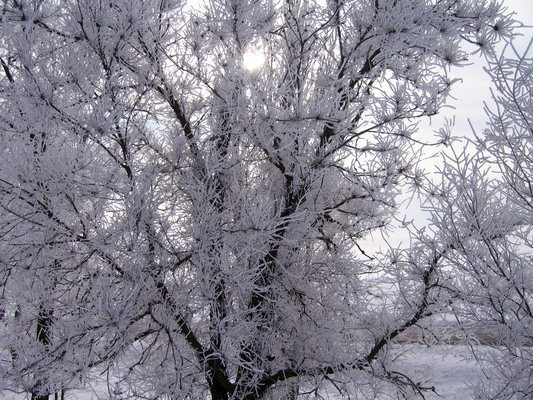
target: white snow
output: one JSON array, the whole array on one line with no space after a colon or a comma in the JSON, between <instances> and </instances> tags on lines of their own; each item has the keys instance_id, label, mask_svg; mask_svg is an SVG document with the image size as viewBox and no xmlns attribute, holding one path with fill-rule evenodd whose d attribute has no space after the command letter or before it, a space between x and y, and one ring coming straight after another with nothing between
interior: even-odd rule
<instances>
[{"instance_id":1,"label":"white snow","mask_svg":"<svg viewBox=\"0 0 533 400\"><path fill-rule=\"evenodd\" d=\"M424 381L428 381L428 384L435 387L436 393L429 393L425 395L426 399L445 399L462 400L473 399L471 391L473 385L482 383L486 378L480 367L472 357L470 350L465 346L458 346L450 345L429 347L419 344L408 345L403 364L409 368L410 376L415 382Z\"/></svg>"},{"instance_id":2,"label":"white snow","mask_svg":"<svg viewBox=\"0 0 533 400\"><path fill-rule=\"evenodd\" d=\"M409 375L416 382L425 383L429 386L434 386L436 393L429 392L424 396L429 400L467 400L474 399L472 392L472 387L487 380L482 370L472 357L469 348L463 345L443 345L430 347L418 344L399 345L397 350L403 353L396 365ZM114 390L113 386L108 387L105 375L86 385L83 389L68 391L65 396L67 400L109 400L109 390ZM349 397L339 395L333 387L324 390L321 394L324 398L331 400L349 400ZM16 394L5 392L0 395L0 399L9 400L24 400L29 398L22 394Z\"/></svg>"}]
</instances>

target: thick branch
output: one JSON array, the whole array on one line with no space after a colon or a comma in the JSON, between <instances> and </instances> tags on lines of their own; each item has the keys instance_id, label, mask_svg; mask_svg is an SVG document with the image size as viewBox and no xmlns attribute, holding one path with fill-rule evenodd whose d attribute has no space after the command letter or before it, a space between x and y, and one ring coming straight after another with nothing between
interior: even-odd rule
<instances>
[{"instance_id":1,"label":"thick branch","mask_svg":"<svg viewBox=\"0 0 533 400\"><path fill-rule=\"evenodd\" d=\"M451 247L447 247L434 257L429 267L424 273L422 278L424 283L424 288L420 304L413 316L399 327L378 340L366 356L351 363L343 363L331 366L320 367L311 369L307 369L289 368L283 369L261 380L259 387L260 393L264 393L270 387L280 382L299 376L303 376L330 375L343 370L357 369L362 370L373 362L384 347L400 334L416 324L424 318L433 315L428 309L431 304L429 297L430 291L434 286L432 283L432 278L436 271L437 265Z\"/></svg>"}]
</instances>

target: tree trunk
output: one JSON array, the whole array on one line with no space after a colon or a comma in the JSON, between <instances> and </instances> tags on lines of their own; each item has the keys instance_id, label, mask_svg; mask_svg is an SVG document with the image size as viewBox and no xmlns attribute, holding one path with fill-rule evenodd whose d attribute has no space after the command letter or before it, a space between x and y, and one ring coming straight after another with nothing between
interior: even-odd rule
<instances>
[{"instance_id":1,"label":"tree trunk","mask_svg":"<svg viewBox=\"0 0 533 400\"><path fill-rule=\"evenodd\" d=\"M215 381L210 385L210 389L211 399L214 400L228 400L229 398L227 390L220 384L219 383Z\"/></svg>"},{"instance_id":2,"label":"tree trunk","mask_svg":"<svg viewBox=\"0 0 533 400\"><path fill-rule=\"evenodd\" d=\"M50 344L50 327L52 323L52 313L50 310L46 310L42 304L39 310L39 316L37 322L36 339L37 337L38 342L46 346ZM32 392L31 396L31 400L49 400L49 394L42 395L34 392ZM39 381L36 385L39 386Z\"/></svg>"}]
</instances>

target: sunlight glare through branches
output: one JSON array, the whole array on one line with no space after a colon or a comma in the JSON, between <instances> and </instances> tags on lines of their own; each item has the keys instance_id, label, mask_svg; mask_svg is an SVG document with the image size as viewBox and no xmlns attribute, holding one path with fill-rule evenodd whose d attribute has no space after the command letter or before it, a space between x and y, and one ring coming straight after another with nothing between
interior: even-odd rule
<instances>
[{"instance_id":1,"label":"sunlight glare through branches","mask_svg":"<svg viewBox=\"0 0 533 400\"><path fill-rule=\"evenodd\" d=\"M254 47L246 51L243 56L243 68L249 72L255 72L259 70L264 64L266 60L266 56L262 50L258 47Z\"/></svg>"}]
</instances>

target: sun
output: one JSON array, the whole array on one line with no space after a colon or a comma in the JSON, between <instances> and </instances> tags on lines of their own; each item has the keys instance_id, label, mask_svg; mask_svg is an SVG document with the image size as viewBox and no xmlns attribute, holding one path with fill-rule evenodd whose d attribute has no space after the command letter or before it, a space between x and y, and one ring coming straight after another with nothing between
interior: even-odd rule
<instances>
[{"instance_id":1,"label":"sun","mask_svg":"<svg viewBox=\"0 0 533 400\"><path fill-rule=\"evenodd\" d=\"M266 60L265 54L257 48L252 48L254 49L250 49L243 54L243 67L249 72L255 72L259 70L264 64Z\"/></svg>"}]
</instances>

